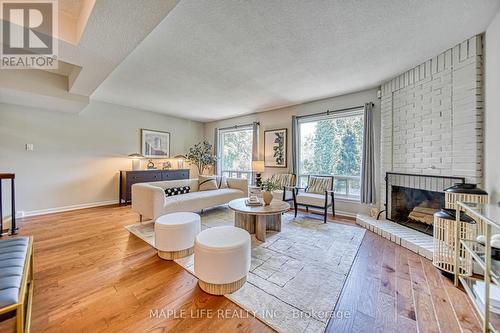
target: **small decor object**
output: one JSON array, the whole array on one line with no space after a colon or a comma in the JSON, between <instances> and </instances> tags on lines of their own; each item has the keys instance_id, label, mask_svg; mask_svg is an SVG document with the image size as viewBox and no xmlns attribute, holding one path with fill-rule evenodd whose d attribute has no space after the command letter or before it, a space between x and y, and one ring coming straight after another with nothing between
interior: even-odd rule
<instances>
[{"instance_id":1,"label":"small decor object","mask_svg":"<svg viewBox=\"0 0 500 333\"><path fill-rule=\"evenodd\" d=\"M491 246L491 259L499 261L500 259L500 234L494 234L496 235L492 235L490 244ZM484 246L486 242L486 240L485 235L478 235L476 239L477 242Z\"/></svg>"},{"instance_id":2,"label":"small decor object","mask_svg":"<svg viewBox=\"0 0 500 333\"><path fill-rule=\"evenodd\" d=\"M380 210L378 208L374 207L372 209L371 207L370 213L370 217L375 218L377 217L380 212Z\"/></svg>"},{"instance_id":3,"label":"small decor object","mask_svg":"<svg viewBox=\"0 0 500 333\"><path fill-rule=\"evenodd\" d=\"M434 231L433 235L434 239L433 265L443 271L454 274L455 252L458 246L460 257L460 273L466 275L472 275L472 257L470 253L464 249L462 245L455 244L456 236L455 228L456 218L456 210L444 208L434 214ZM460 239L476 239L476 221L462 212L460 216Z\"/></svg>"},{"instance_id":4,"label":"small decor object","mask_svg":"<svg viewBox=\"0 0 500 333\"><path fill-rule=\"evenodd\" d=\"M132 161L132 169L133 171L137 171L141 169L140 162L141 159L145 157L141 154L137 153L132 153L134 154L129 154L128 156Z\"/></svg>"},{"instance_id":5,"label":"small decor object","mask_svg":"<svg viewBox=\"0 0 500 333\"><path fill-rule=\"evenodd\" d=\"M268 130L264 132L264 157L265 167L287 168L287 128L282 129Z\"/></svg>"},{"instance_id":6,"label":"small decor object","mask_svg":"<svg viewBox=\"0 0 500 333\"><path fill-rule=\"evenodd\" d=\"M151 170L152 169L156 169L156 168L153 162L151 161L153 160L149 160L148 164L147 165L147 169Z\"/></svg>"},{"instance_id":7,"label":"small decor object","mask_svg":"<svg viewBox=\"0 0 500 333\"><path fill-rule=\"evenodd\" d=\"M271 178L268 179L262 182L261 188L262 192L262 195L265 205L269 205L273 199L272 191L279 189L279 188L275 181Z\"/></svg>"},{"instance_id":8,"label":"small decor object","mask_svg":"<svg viewBox=\"0 0 500 333\"><path fill-rule=\"evenodd\" d=\"M249 206L262 206L262 204L261 202L256 195L251 195L245 202L246 205Z\"/></svg>"},{"instance_id":9,"label":"small decor object","mask_svg":"<svg viewBox=\"0 0 500 333\"><path fill-rule=\"evenodd\" d=\"M154 158L170 158L170 133L168 132L157 131L153 130L141 129L141 141L142 153L145 157Z\"/></svg>"},{"instance_id":10,"label":"small decor object","mask_svg":"<svg viewBox=\"0 0 500 333\"><path fill-rule=\"evenodd\" d=\"M179 187L169 188L165 189L165 193L167 197L172 196L189 193L190 191L190 186L182 186L184 187Z\"/></svg>"},{"instance_id":11,"label":"small decor object","mask_svg":"<svg viewBox=\"0 0 500 333\"><path fill-rule=\"evenodd\" d=\"M265 170L264 161L252 161L252 173L253 171L256 175L255 181L255 185L260 187L262 183L261 175Z\"/></svg>"},{"instance_id":12,"label":"small decor object","mask_svg":"<svg viewBox=\"0 0 500 333\"><path fill-rule=\"evenodd\" d=\"M164 170L167 170L172 168L172 165L170 161L166 161L168 162L164 162L162 165L162 169Z\"/></svg>"},{"instance_id":13,"label":"small decor object","mask_svg":"<svg viewBox=\"0 0 500 333\"><path fill-rule=\"evenodd\" d=\"M205 138L203 141L190 148L186 157L188 161L196 166L200 175L204 173L205 169L209 168L215 164L217 160L217 158L213 152L213 147Z\"/></svg>"}]
</instances>

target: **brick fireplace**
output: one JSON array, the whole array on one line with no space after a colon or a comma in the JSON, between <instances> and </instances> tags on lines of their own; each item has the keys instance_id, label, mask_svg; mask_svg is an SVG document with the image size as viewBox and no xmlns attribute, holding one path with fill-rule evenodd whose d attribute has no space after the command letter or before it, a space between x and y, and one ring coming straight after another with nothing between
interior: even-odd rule
<instances>
[{"instance_id":1,"label":"brick fireplace","mask_svg":"<svg viewBox=\"0 0 500 333\"><path fill-rule=\"evenodd\" d=\"M432 191L416 193L412 190L395 188L396 198L387 198L385 177L387 172L405 174L463 178L468 183L482 184L483 174L483 35L477 35L455 46L390 80L382 84L381 89L381 192L379 196L380 209L385 209L382 204L389 200L420 200L433 195ZM360 214L357 219L359 224L395 242L427 257L432 254L432 245L431 228L424 226L423 230L416 230L415 225L404 225L391 221L393 212L389 211L386 219L376 219Z\"/></svg>"}]
</instances>

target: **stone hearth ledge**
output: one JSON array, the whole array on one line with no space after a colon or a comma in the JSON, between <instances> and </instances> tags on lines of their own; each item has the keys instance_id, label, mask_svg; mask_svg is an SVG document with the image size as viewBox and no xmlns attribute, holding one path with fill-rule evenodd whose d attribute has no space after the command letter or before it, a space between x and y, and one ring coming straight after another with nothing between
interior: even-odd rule
<instances>
[{"instance_id":1,"label":"stone hearth ledge","mask_svg":"<svg viewBox=\"0 0 500 333\"><path fill-rule=\"evenodd\" d=\"M387 239L412 251L432 261L433 253L433 237L423 233L388 220L384 219L377 220L367 215L361 214L356 214L356 223L361 226Z\"/></svg>"}]
</instances>

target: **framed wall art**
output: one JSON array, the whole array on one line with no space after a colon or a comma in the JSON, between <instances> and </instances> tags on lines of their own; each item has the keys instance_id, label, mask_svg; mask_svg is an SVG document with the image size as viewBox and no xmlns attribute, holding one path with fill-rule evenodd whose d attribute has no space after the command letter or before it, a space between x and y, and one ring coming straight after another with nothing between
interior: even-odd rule
<instances>
[{"instance_id":1,"label":"framed wall art","mask_svg":"<svg viewBox=\"0 0 500 333\"><path fill-rule=\"evenodd\" d=\"M155 130L141 129L141 152L145 157L150 158L170 158L170 133L168 132L157 131Z\"/></svg>"},{"instance_id":2,"label":"framed wall art","mask_svg":"<svg viewBox=\"0 0 500 333\"><path fill-rule=\"evenodd\" d=\"M287 168L287 128L281 129L268 130L264 131L264 157L265 167Z\"/></svg>"}]
</instances>

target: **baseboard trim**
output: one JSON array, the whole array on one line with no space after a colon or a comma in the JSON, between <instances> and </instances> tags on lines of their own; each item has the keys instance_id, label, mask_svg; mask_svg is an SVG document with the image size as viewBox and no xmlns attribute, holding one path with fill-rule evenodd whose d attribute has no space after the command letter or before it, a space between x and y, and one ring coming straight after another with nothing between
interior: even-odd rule
<instances>
[{"instance_id":1,"label":"baseboard trim","mask_svg":"<svg viewBox=\"0 0 500 333\"><path fill-rule=\"evenodd\" d=\"M50 214L63 212L95 207L111 205L118 204L118 200L108 200L110 201L105 201L90 203L58 207L38 210L19 212L16 213L16 218L30 217L35 216Z\"/></svg>"}]
</instances>

